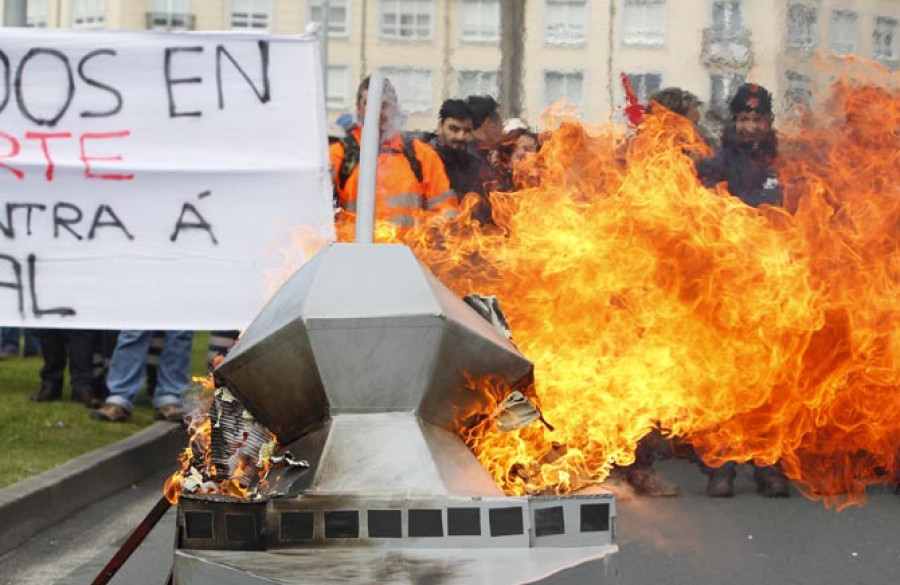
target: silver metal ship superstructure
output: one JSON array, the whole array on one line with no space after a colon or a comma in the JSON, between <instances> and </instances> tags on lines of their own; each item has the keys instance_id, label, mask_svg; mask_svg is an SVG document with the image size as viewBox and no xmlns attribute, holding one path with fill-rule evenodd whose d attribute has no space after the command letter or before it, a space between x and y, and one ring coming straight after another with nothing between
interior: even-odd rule
<instances>
[{"instance_id":1,"label":"silver metal ship superstructure","mask_svg":"<svg viewBox=\"0 0 900 585\"><path fill-rule=\"evenodd\" d=\"M221 497L183 497L179 504L179 532L174 575L176 584L207 585L229 583L263 584L432 583L438 584L616 583L615 497L607 491L563 497L506 497L457 434L471 418L489 414L491 403L467 382L490 374L512 385L532 375L532 364L500 333L434 277L404 245L334 244L322 251L289 280L252 323L216 373L253 416L277 435L283 447L311 464L299 474L284 473L280 495L247 502Z\"/></svg>"}]
</instances>

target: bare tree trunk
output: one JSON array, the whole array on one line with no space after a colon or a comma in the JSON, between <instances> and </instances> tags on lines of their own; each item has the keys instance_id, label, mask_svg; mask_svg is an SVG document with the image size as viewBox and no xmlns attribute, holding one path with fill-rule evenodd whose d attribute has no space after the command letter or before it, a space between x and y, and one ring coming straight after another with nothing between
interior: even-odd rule
<instances>
[{"instance_id":1,"label":"bare tree trunk","mask_svg":"<svg viewBox=\"0 0 900 585\"><path fill-rule=\"evenodd\" d=\"M521 116L524 109L523 100L524 96L525 56L525 17L527 0L500 0L501 14L501 30L500 103L504 118L517 117Z\"/></svg>"}]
</instances>

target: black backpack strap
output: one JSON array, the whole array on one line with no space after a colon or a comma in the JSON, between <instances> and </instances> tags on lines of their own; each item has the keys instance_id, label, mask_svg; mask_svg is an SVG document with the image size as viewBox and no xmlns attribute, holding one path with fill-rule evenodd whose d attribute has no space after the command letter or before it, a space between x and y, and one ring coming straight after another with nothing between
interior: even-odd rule
<instances>
[{"instance_id":1,"label":"black backpack strap","mask_svg":"<svg viewBox=\"0 0 900 585\"><path fill-rule=\"evenodd\" d=\"M343 190L350 175L359 163L360 151L359 144L352 132L347 132L345 137L340 141L344 148L344 153L338 176L338 188Z\"/></svg>"},{"instance_id":2,"label":"black backpack strap","mask_svg":"<svg viewBox=\"0 0 900 585\"><path fill-rule=\"evenodd\" d=\"M418 182L422 184L423 178L423 173L421 164L416 155L414 147L414 139L410 137L403 137L403 147L404 153L415 176Z\"/></svg>"},{"instance_id":3,"label":"black backpack strap","mask_svg":"<svg viewBox=\"0 0 900 585\"><path fill-rule=\"evenodd\" d=\"M344 154L338 177L338 185L340 189L343 189L350 175L359 163L360 153L360 148L359 144L352 133L348 132L341 142L344 148ZM417 158L414 146L414 139L409 137L403 137L403 152L408 161L410 167L419 183L423 182L423 173L420 161Z\"/></svg>"}]
</instances>

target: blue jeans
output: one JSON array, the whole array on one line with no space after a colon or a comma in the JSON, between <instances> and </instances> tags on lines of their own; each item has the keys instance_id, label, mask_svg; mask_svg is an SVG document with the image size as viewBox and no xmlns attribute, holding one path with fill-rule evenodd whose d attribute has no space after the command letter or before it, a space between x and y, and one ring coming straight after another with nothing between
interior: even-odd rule
<instances>
[{"instance_id":1,"label":"blue jeans","mask_svg":"<svg viewBox=\"0 0 900 585\"><path fill-rule=\"evenodd\" d=\"M21 329L12 327L2 327L0 330L0 353L12 353L19 354ZM27 356L33 356L41 353L41 348L36 329L29 328L25 328L24 331L25 342L24 347L24 354Z\"/></svg>"},{"instance_id":2,"label":"blue jeans","mask_svg":"<svg viewBox=\"0 0 900 585\"><path fill-rule=\"evenodd\" d=\"M150 347L152 331L130 330L122 330L120 334L112 357L107 378L107 384L110 394L106 399L107 403L118 405L130 412L144 382L146 360ZM183 392L190 386L190 366L193 331L166 331L164 345L159 358L158 371L158 379L153 400L154 409L169 404L181 405Z\"/></svg>"}]
</instances>

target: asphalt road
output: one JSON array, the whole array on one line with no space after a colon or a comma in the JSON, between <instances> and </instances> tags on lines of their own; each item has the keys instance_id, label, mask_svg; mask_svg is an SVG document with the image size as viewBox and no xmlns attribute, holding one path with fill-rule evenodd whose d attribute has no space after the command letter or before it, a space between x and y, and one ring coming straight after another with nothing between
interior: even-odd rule
<instances>
[{"instance_id":1,"label":"asphalt road","mask_svg":"<svg viewBox=\"0 0 900 585\"><path fill-rule=\"evenodd\" d=\"M683 461L665 461L658 464L659 470L682 487L682 494L674 498L653 499L634 497L620 489L618 520L620 582L624 585L862 585L900 583L900 499L886 487L871 487L867 505L838 512L806 500L794 492L788 500L769 500L756 495L748 474L739 472L734 499L711 499L704 496L705 478L691 465ZM158 499L165 474L160 474L76 515L0 558L0 583L12 585L89 584ZM117 585L162 585L168 576L174 538L174 514L171 510L113 581Z\"/></svg>"},{"instance_id":2,"label":"asphalt road","mask_svg":"<svg viewBox=\"0 0 900 585\"><path fill-rule=\"evenodd\" d=\"M171 470L155 475L79 512L56 526L46 530L17 548L0 557L0 582L4 585L89 585L160 498L163 483ZM166 581L173 556L175 521L174 507L166 515L112 581L110 585L163 585Z\"/></svg>"}]
</instances>

